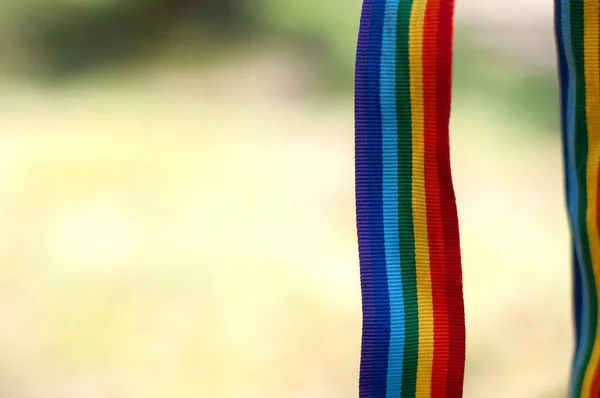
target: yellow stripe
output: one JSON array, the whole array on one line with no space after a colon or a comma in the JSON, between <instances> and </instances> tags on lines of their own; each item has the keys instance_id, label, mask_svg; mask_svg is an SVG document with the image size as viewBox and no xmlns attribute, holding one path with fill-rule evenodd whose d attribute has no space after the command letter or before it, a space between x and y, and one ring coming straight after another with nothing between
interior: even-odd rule
<instances>
[{"instance_id":1,"label":"yellow stripe","mask_svg":"<svg viewBox=\"0 0 600 398\"><path fill-rule=\"evenodd\" d=\"M433 349L434 335L432 289L430 274L430 269L425 192L424 167L424 107L422 77L423 66L422 61L423 29L427 0L414 0L411 13L409 40L410 76L412 116L412 148L413 152L412 199L415 240L415 248L417 271L419 330L419 343L416 396L421 397L426 397L430 396L433 361Z\"/></svg>"},{"instance_id":2,"label":"yellow stripe","mask_svg":"<svg viewBox=\"0 0 600 398\"><path fill-rule=\"evenodd\" d=\"M599 9L598 1L588 1L584 2L584 51L586 98L586 115L588 130L588 157L586 174L587 194L587 206L586 221L593 269L597 288L600 285L600 240L598 235L596 207L598 194L597 189L598 167L600 159L600 106L599 53ZM594 376L600 357L600 347L597 340L600 335L600 323L598 323L594 346L584 379L581 396L586 398L591 396L591 388Z\"/></svg>"}]
</instances>

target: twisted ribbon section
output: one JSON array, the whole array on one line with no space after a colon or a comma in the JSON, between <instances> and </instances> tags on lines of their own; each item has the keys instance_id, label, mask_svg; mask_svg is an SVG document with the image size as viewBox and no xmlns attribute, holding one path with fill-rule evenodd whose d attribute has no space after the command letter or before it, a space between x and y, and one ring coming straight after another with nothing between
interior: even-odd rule
<instances>
[{"instance_id":1,"label":"twisted ribbon section","mask_svg":"<svg viewBox=\"0 0 600 398\"><path fill-rule=\"evenodd\" d=\"M555 0L556 39L558 51L562 116L561 121L568 210L573 248L574 298L574 312L576 336L575 352L573 358L569 395L573 397L600 398L600 358L598 289L600 285L600 241L599 237L600 217L600 203L598 199L600 156L600 21L600 0Z\"/></svg>"},{"instance_id":2,"label":"twisted ribbon section","mask_svg":"<svg viewBox=\"0 0 600 398\"><path fill-rule=\"evenodd\" d=\"M390 397L424 397L457 398L462 396L465 354L465 325L458 220L450 167L449 138L454 0L364 0L358 42L355 89L355 160L357 220L363 306L363 333L359 388L361 398Z\"/></svg>"}]
</instances>

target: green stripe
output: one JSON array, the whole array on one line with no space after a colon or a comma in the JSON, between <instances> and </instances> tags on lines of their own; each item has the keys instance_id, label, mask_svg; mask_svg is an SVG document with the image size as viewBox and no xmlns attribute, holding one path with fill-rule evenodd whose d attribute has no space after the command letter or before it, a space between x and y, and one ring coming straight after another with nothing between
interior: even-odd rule
<instances>
[{"instance_id":1,"label":"green stripe","mask_svg":"<svg viewBox=\"0 0 600 398\"><path fill-rule=\"evenodd\" d=\"M583 262L585 270L584 281L587 285L589 296L585 299L589 300L589 316L588 339L584 344L584 352L581 365L576 371L576 395L580 394L586 370L591 357L595 338L597 323L597 296L594 279L587 229L587 179L588 137L586 114L585 70L584 53L584 0L572 0L570 12L571 20L571 33L573 54L575 67L576 88L575 93L575 157L577 178L579 183L579 224L582 248Z\"/></svg>"},{"instance_id":2,"label":"green stripe","mask_svg":"<svg viewBox=\"0 0 600 398\"><path fill-rule=\"evenodd\" d=\"M396 66L396 87L398 138L398 156L399 202L398 206L399 216L400 257L405 313L405 338L403 358L403 368L401 397L410 397L415 395L417 377L419 329L415 246L412 204L412 127L410 81L409 40L410 19L412 6L412 0L400 1L398 13Z\"/></svg>"}]
</instances>

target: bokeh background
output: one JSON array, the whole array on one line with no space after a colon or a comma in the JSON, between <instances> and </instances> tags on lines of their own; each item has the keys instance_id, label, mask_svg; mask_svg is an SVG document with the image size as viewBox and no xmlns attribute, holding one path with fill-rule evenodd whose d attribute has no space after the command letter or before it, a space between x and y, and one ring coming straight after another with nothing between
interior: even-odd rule
<instances>
[{"instance_id":1,"label":"bokeh background","mask_svg":"<svg viewBox=\"0 0 600 398\"><path fill-rule=\"evenodd\" d=\"M361 2L357 0L1 0L0 5L0 397L13 398L343 398L357 396L361 314L353 192L353 64ZM565 397L572 345L569 244L564 207L552 7L548 0L457 0L453 113L451 122L453 167L461 224L468 334L466 398Z\"/></svg>"}]
</instances>

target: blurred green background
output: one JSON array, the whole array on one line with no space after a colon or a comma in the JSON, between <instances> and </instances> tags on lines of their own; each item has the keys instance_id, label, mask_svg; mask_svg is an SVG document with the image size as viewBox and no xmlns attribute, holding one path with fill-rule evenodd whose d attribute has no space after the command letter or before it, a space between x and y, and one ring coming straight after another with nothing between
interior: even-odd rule
<instances>
[{"instance_id":1,"label":"blurred green background","mask_svg":"<svg viewBox=\"0 0 600 398\"><path fill-rule=\"evenodd\" d=\"M3 0L0 4L0 368L0 397L15 398L343 398L357 395L361 318L353 191L353 64L361 1L357 0ZM461 225L468 329L468 355L465 397L565 397L571 348L569 244L565 218L551 3L538 0L457 1L452 132L453 167Z\"/></svg>"}]
</instances>

